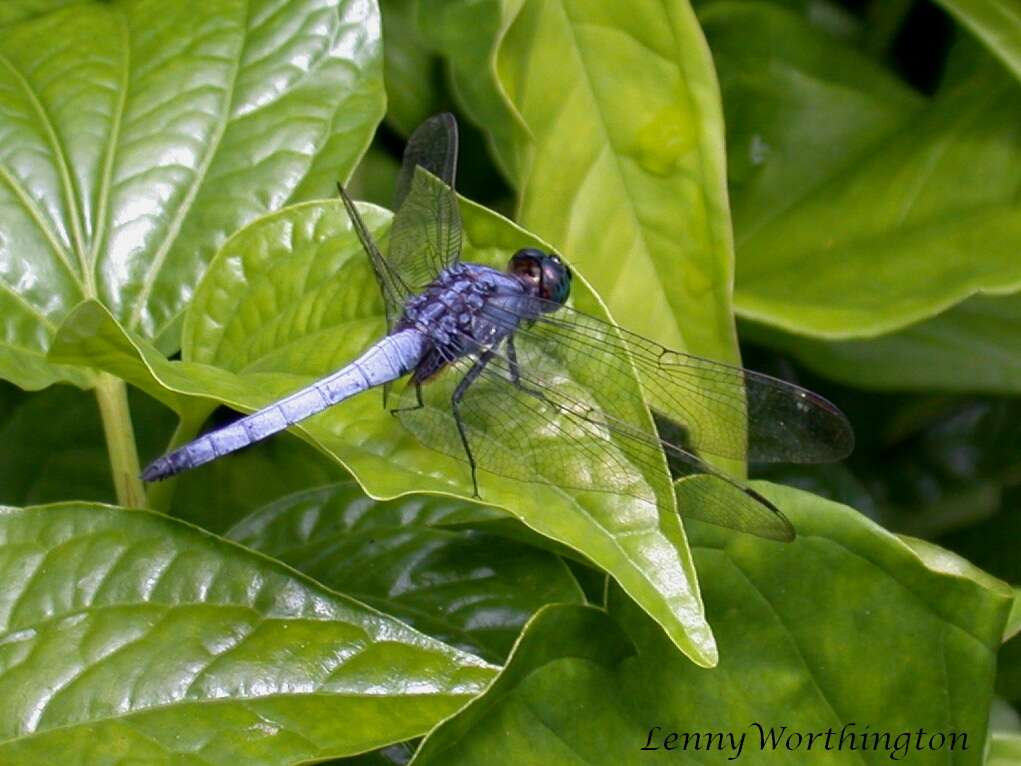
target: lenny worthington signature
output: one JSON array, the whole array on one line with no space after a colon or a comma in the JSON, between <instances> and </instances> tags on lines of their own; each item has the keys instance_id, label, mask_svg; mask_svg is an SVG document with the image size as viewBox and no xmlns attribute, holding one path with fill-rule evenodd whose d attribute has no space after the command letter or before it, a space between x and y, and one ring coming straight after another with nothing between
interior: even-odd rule
<instances>
[{"instance_id":1,"label":"lenny worthington signature","mask_svg":"<svg viewBox=\"0 0 1021 766\"><path fill-rule=\"evenodd\" d=\"M845 723L839 731L832 728L816 731L798 731L785 725L768 727L753 721L742 730L707 732L666 732L660 725L650 728L645 743L640 749L644 751L714 751L728 754L728 760L736 760L742 756L747 745L749 749L757 747L762 752L851 751L887 752L891 760L901 760L913 752L968 750L968 736L966 732L929 732L922 728L896 732L871 729L868 724L860 728L855 722Z\"/></svg>"}]
</instances>

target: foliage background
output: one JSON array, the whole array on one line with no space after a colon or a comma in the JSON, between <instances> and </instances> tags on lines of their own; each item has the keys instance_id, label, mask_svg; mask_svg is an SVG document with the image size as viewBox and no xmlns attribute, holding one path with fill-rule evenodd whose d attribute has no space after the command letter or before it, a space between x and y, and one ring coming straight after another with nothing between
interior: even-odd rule
<instances>
[{"instance_id":1,"label":"foliage background","mask_svg":"<svg viewBox=\"0 0 1021 766\"><path fill-rule=\"evenodd\" d=\"M643 763L647 730L745 730L750 721L811 731L855 721L883 730L967 730L969 752L912 755L916 762L1021 763L1021 617L1006 583L1019 584L1021 312L1021 7L1016 0L719 0L610 3L522 0L209 0L177 3L16 0L0 7L0 500L0 700L0 761L7 763L292 763L333 758L372 763L554 763ZM685 522L666 510L635 535L628 505L495 481L485 496L499 511L466 502L461 467L417 446L365 395L289 434L141 493L136 467L236 409L251 409L349 359L382 331L380 300L331 185L347 178L374 231L383 234L403 139L421 119L444 108L459 114L463 143L459 178L470 258L498 264L522 244L555 245L584 276L575 303L674 346L779 375L826 394L850 415L859 445L842 465L751 470L799 527L799 540L787 547ZM819 762L890 760L883 752L818 755Z\"/></svg>"}]
</instances>

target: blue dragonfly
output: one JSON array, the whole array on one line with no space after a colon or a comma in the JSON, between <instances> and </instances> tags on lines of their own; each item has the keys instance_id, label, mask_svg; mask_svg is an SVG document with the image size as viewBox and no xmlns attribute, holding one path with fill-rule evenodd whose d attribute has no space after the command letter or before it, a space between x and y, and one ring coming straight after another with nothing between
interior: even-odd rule
<instances>
[{"instance_id":1,"label":"blue dragonfly","mask_svg":"<svg viewBox=\"0 0 1021 766\"><path fill-rule=\"evenodd\" d=\"M840 459L851 452L854 433L837 407L810 391L768 376L668 349L649 339L569 307L572 272L558 255L531 248L517 250L504 271L461 260L462 227L454 188L458 145L456 120L443 113L424 122L409 139L398 180L387 254L380 251L342 185L337 186L355 231L370 260L383 296L388 333L345 367L288 396L155 460L142 475L152 482L195 467L263 439L372 387L384 387L384 405L425 445L467 461L473 495L480 498L480 472L579 490L629 495L652 504L672 489L671 475L685 477L685 515L781 541L794 539L794 527L767 498L707 462L705 456L754 461L817 462ZM398 397L389 388L407 375L408 379Z\"/></svg>"}]
</instances>

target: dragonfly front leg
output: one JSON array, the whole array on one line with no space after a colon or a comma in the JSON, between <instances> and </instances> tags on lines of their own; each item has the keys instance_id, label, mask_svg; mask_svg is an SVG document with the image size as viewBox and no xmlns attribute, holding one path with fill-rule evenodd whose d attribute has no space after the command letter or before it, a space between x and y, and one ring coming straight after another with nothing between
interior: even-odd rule
<instances>
[{"instance_id":1,"label":"dragonfly front leg","mask_svg":"<svg viewBox=\"0 0 1021 766\"><path fill-rule=\"evenodd\" d=\"M509 366L509 373L512 384L520 390L544 402L548 402L546 395L541 391L532 388L522 383L520 379L520 370L515 347L513 333L506 338L507 355Z\"/></svg>"},{"instance_id":2,"label":"dragonfly front leg","mask_svg":"<svg viewBox=\"0 0 1021 766\"><path fill-rule=\"evenodd\" d=\"M452 411L462 444L466 453L471 470L471 474L473 485L473 497L481 499L478 489L477 476L477 466L469 442L460 411L460 403L469 387L481 374L494 355L494 350L488 350L478 357L473 365L459 383L452 394L451 401Z\"/></svg>"}]
</instances>

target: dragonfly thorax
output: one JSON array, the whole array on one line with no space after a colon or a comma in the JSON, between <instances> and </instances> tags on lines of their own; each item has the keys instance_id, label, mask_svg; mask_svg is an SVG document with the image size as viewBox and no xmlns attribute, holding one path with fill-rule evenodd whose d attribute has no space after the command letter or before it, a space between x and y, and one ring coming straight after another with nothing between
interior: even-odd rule
<instances>
[{"instance_id":1,"label":"dragonfly thorax","mask_svg":"<svg viewBox=\"0 0 1021 766\"><path fill-rule=\"evenodd\" d=\"M504 273L481 265L461 263L445 270L420 293L407 301L402 317L395 326L395 331L412 328L426 336L435 348L451 358L494 346L506 334L497 323L486 317L487 311L499 310L498 306L504 300L523 296L525 290L517 280Z\"/></svg>"}]
</instances>

